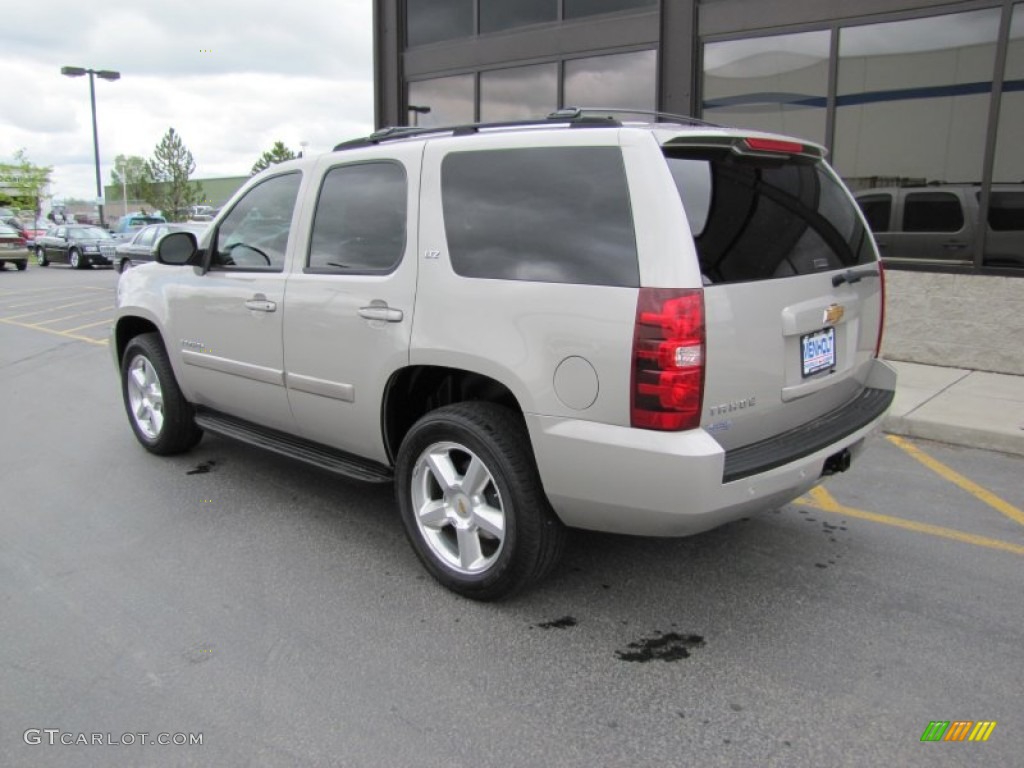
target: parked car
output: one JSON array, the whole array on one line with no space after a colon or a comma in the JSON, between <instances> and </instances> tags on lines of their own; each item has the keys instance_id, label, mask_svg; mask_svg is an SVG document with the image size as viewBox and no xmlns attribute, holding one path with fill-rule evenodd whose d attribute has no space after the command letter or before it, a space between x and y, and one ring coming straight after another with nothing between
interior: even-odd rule
<instances>
[{"instance_id":1,"label":"parked car","mask_svg":"<svg viewBox=\"0 0 1024 768\"><path fill-rule=\"evenodd\" d=\"M561 551L567 526L636 535L686 536L795 499L827 475L846 470L893 400L896 373L878 357L883 315L883 276L867 224L819 146L788 137L679 123L634 124L569 109L537 123L389 130L337 146L331 154L279 163L245 182L204 236L178 231L160 240L155 267L130 271L120 277L111 342L129 424L144 449L161 456L189 450L210 430L347 476L394 484L402 523L416 554L439 583L469 598L495 600L548 573Z\"/></svg>"},{"instance_id":2,"label":"parked car","mask_svg":"<svg viewBox=\"0 0 1024 768\"><path fill-rule=\"evenodd\" d=\"M111 240L111 234L100 227L85 225L62 225L50 227L46 234L36 240L34 249L37 261L40 266L47 266L51 263L67 263L76 268L82 269L97 265L107 265L111 263L108 257L101 252L101 245Z\"/></svg>"},{"instance_id":3,"label":"parked car","mask_svg":"<svg viewBox=\"0 0 1024 768\"><path fill-rule=\"evenodd\" d=\"M143 213L132 213L121 217L113 228L110 230L115 240L121 241L130 239L143 227L152 224L165 223L166 219L162 215Z\"/></svg>"},{"instance_id":4,"label":"parked car","mask_svg":"<svg viewBox=\"0 0 1024 768\"><path fill-rule=\"evenodd\" d=\"M117 270L123 272L130 268L155 259L156 247L160 240L170 232L191 232L199 238L209 227L209 223L162 223L148 225L139 230L129 241L116 245L111 260Z\"/></svg>"},{"instance_id":5,"label":"parked car","mask_svg":"<svg viewBox=\"0 0 1024 768\"><path fill-rule=\"evenodd\" d=\"M918 262L970 264L974 261L974 245L980 225L980 187L973 185L937 185L931 186L874 188L857 192L856 198L873 232L884 261L908 263ZM983 265L988 266L1024 267L1024 185L993 185L984 235Z\"/></svg>"},{"instance_id":6,"label":"parked car","mask_svg":"<svg viewBox=\"0 0 1024 768\"><path fill-rule=\"evenodd\" d=\"M49 227L49 223L44 219L38 218L33 220L28 220L24 222L24 235L26 239L26 244L29 250L34 250L35 240L45 234Z\"/></svg>"},{"instance_id":7,"label":"parked car","mask_svg":"<svg viewBox=\"0 0 1024 768\"><path fill-rule=\"evenodd\" d=\"M28 258L28 252L25 240L21 233L13 227L0 223L0 269L5 268L8 262L13 263L19 271L23 271L27 268Z\"/></svg>"}]
</instances>

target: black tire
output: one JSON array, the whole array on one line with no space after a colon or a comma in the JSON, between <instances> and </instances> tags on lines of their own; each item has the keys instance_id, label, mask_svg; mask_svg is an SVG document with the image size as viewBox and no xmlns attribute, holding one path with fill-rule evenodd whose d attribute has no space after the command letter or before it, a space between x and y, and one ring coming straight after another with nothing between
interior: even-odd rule
<instances>
[{"instance_id":1,"label":"black tire","mask_svg":"<svg viewBox=\"0 0 1024 768\"><path fill-rule=\"evenodd\" d=\"M128 259L122 259L119 263L117 268L118 272L122 274L127 271L132 267L132 262Z\"/></svg>"},{"instance_id":2,"label":"black tire","mask_svg":"<svg viewBox=\"0 0 1024 768\"><path fill-rule=\"evenodd\" d=\"M27 260L21 260L16 262L16 267L18 271L26 271L28 264Z\"/></svg>"},{"instance_id":3,"label":"black tire","mask_svg":"<svg viewBox=\"0 0 1024 768\"><path fill-rule=\"evenodd\" d=\"M129 422L137 438L146 450L158 455L171 455L187 451L196 445L202 437L202 430L195 424L193 407L184 397L176 381L167 353L158 334L150 333L134 337L127 345L121 364L122 395ZM159 405L144 395L151 392L154 381L160 392ZM146 384L142 386L137 378L130 387L129 378L138 366L138 374ZM139 404L137 414L133 407L133 396ZM155 425L159 413L159 426Z\"/></svg>"},{"instance_id":4,"label":"black tire","mask_svg":"<svg viewBox=\"0 0 1024 768\"><path fill-rule=\"evenodd\" d=\"M546 575L559 559L565 540L565 529L552 510L544 492L522 417L506 408L486 402L467 402L439 408L423 416L411 429L401 444L396 469L396 494L405 531L414 550L428 571L445 587L468 598L484 601L508 597ZM450 560L462 558L462 539L455 530L460 522L472 529L482 564L478 569L464 568ZM426 456L440 450L453 469L461 472L449 493L442 489L433 470L425 464ZM423 499L434 500L437 495L444 497L447 519L421 526L417 513L418 506L425 510ZM503 521L501 540L474 524L478 507L490 513L500 510ZM471 474L468 469L474 458L482 462L486 476L476 473L480 482L478 494L463 493L459 484Z\"/></svg>"},{"instance_id":5,"label":"black tire","mask_svg":"<svg viewBox=\"0 0 1024 768\"><path fill-rule=\"evenodd\" d=\"M85 261L79 250L75 248L71 248L68 253L68 261L71 267L75 269L85 269Z\"/></svg>"},{"instance_id":6,"label":"black tire","mask_svg":"<svg viewBox=\"0 0 1024 768\"><path fill-rule=\"evenodd\" d=\"M45 267L49 265L49 261L45 255L44 251L41 247L37 247L35 251L36 257L37 262L39 266Z\"/></svg>"}]
</instances>

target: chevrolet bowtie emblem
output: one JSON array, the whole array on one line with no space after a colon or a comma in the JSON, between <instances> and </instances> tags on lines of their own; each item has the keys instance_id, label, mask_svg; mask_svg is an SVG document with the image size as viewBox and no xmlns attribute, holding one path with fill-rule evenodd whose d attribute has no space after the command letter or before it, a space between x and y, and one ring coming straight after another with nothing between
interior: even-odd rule
<instances>
[{"instance_id":1,"label":"chevrolet bowtie emblem","mask_svg":"<svg viewBox=\"0 0 1024 768\"><path fill-rule=\"evenodd\" d=\"M828 325L836 325L844 315L845 310L843 306L836 304L832 304L824 310L823 324Z\"/></svg>"}]
</instances>

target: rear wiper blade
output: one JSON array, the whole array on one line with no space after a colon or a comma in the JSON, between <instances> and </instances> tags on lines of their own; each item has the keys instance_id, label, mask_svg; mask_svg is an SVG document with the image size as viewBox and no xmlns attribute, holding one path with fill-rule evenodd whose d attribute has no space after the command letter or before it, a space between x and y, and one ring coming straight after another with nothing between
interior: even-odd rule
<instances>
[{"instance_id":1,"label":"rear wiper blade","mask_svg":"<svg viewBox=\"0 0 1024 768\"><path fill-rule=\"evenodd\" d=\"M869 268L860 270L850 270L832 277L832 286L837 287L845 282L852 284L856 283L866 277L878 277L879 273L877 269Z\"/></svg>"}]
</instances>

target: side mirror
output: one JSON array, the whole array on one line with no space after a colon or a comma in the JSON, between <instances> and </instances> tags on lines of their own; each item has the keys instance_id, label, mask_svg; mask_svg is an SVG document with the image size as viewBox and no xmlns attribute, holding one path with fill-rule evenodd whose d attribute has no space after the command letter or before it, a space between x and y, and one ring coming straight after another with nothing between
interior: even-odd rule
<instances>
[{"instance_id":1,"label":"side mirror","mask_svg":"<svg viewBox=\"0 0 1024 768\"><path fill-rule=\"evenodd\" d=\"M171 265L187 265L197 251L197 241L194 234L187 232L174 232L168 234L160 240L157 246L156 261L160 263Z\"/></svg>"}]
</instances>

